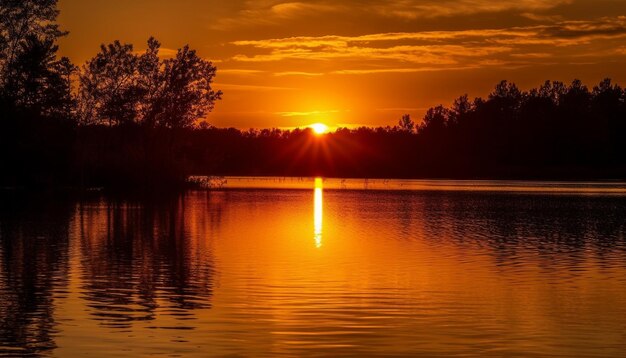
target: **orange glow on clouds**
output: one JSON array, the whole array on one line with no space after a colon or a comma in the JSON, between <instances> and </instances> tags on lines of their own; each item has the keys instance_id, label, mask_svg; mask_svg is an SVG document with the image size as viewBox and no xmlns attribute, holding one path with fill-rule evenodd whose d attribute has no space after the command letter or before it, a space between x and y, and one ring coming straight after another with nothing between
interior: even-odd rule
<instances>
[{"instance_id":1,"label":"orange glow on clouds","mask_svg":"<svg viewBox=\"0 0 626 358\"><path fill-rule=\"evenodd\" d=\"M294 128L320 121L331 127L383 126L395 124L406 112L418 121L428 108L440 104L448 105L461 94L485 97L500 80L507 79L525 89L537 86L547 79L569 82L576 77L592 85L606 76L621 84L626 83L626 16L626 2L598 0L520 0L513 2L496 2L492 0L452 1L428 0L386 1L363 0L296 2L286 0L217 2L200 0L154 2L149 0L107 1L60 0L60 25L71 33L60 40L60 55L66 55L79 65L96 54L100 44L118 40L134 44L137 51L143 50L148 37L153 35L163 43L163 51L170 54L187 43L202 56L212 60L218 68L215 87L225 93L207 122L219 127L256 128Z\"/></svg>"}]
</instances>

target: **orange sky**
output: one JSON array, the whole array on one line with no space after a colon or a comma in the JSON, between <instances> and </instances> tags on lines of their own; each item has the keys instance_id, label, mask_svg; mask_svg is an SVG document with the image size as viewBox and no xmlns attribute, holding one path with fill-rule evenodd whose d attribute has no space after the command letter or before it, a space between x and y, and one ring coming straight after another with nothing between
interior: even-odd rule
<instances>
[{"instance_id":1,"label":"orange sky","mask_svg":"<svg viewBox=\"0 0 626 358\"><path fill-rule=\"evenodd\" d=\"M626 0L524 0L506 1L484 0L358 0L291 2L276 0L241 1L191 0L60 0L60 24L71 33L60 41L60 53L81 64L97 52L100 44L117 39L134 44L137 50L144 49L147 38L152 35L162 42L165 55L188 43L204 57L213 60L219 69L215 87L225 94L208 118L210 123L220 127L256 128L305 126L315 122L324 122L331 126L394 125L404 112L420 119L427 108L439 104L449 105L457 95L486 96L498 80L509 79L526 89L538 85L546 79L568 81L578 77L591 86L607 76L626 86Z\"/></svg>"}]
</instances>

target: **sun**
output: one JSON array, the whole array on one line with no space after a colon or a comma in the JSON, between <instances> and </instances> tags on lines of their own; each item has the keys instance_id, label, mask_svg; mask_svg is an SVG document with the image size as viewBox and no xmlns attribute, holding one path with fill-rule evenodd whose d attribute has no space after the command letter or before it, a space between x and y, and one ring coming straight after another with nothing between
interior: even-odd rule
<instances>
[{"instance_id":1,"label":"sun","mask_svg":"<svg viewBox=\"0 0 626 358\"><path fill-rule=\"evenodd\" d=\"M320 135L325 133L328 132L329 128L328 126L322 123L315 123L309 126L312 130L313 130L315 134Z\"/></svg>"}]
</instances>

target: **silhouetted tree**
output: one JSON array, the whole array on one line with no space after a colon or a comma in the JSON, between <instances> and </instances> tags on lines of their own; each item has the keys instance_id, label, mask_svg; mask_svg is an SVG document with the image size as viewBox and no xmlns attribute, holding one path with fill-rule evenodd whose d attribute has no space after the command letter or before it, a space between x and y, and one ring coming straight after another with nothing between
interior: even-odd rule
<instances>
[{"instance_id":1,"label":"silhouetted tree","mask_svg":"<svg viewBox=\"0 0 626 358\"><path fill-rule=\"evenodd\" d=\"M25 108L32 112L48 115L57 112L57 108L66 106L66 92L57 69L56 54L58 48L55 43L57 39L65 34L55 22L59 12L56 7L57 0L0 0L0 96L4 104L14 108Z\"/></svg>"},{"instance_id":2,"label":"silhouetted tree","mask_svg":"<svg viewBox=\"0 0 626 358\"><path fill-rule=\"evenodd\" d=\"M148 49L141 59L140 74L145 91L145 96L142 102L143 121L150 125L173 128L184 128L193 126L196 120L201 118L213 109L216 100L221 99L222 92L213 90L212 83L216 73L216 67L210 62L199 57L195 51L186 46L179 50L174 58L158 61L158 52L160 45L155 39L151 38L148 42Z\"/></svg>"},{"instance_id":3,"label":"silhouetted tree","mask_svg":"<svg viewBox=\"0 0 626 358\"><path fill-rule=\"evenodd\" d=\"M473 106L468 97L466 93L465 95L461 96L454 100L450 115L451 116L450 120L456 121L460 118L468 114L473 108Z\"/></svg>"},{"instance_id":4,"label":"silhouetted tree","mask_svg":"<svg viewBox=\"0 0 626 358\"><path fill-rule=\"evenodd\" d=\"M150 127L184 128L193 126L196 120L202 117L213 109L215 101L221 98L221 91L214 91L211 85L217 69L212 63L199 57L195 51L186 46L179 50L174 58L162 60L158 57L161 43L150 37L146 52L141 55L134 53L132 45L115 42L106 46L101 46L101 52L84 66L80 78L80 104L83 123L106 123L110 124L142 123Z\"/></svg>"},{"instance_id":5,"label":"silhouetted tree","mask_svg":"<svg viewBox=\"0 0 626 358\"><path fill-rule=\"evenodd\" d=\"M49 116L67 114L67 110L71 104L70 82L66 79L63 66L68 66L69 60L65 59L61 61L56 61L57 46L53 44L53 40L49 39L43 41L33 35L24 44L14 62L9 65L9 71L13 75L7 82L5 89L13 98L13 103L19 107L27 109L35 113Z\"/></svg>"},{"instance_id":6,"label":"silhouetted tree","mask_svg":"<svg viewBox=\"0 0 626 358\"><path fill-rule=\"evenodd\" d=\"M428 110L423 119L423 123L420 127L420 131L423 133L433 132L434 133L441 133L445 128L447 124L450 114L449 110L444 107L440 105Z\"/></svg>"},{"instance_id":7,"label":"silhouetted tree","mask_svg":"<svg viewBox=\"0 0 626 358\"><path fill-rule=\"evenodd\" d=\"M78 67L73 64L67 57L63 57L54 63L54 71L60 78L58 92L57 92L61 99L60 106L56 109L61 112L59 113L67 118L75 118L77 101L73 94L72 87L74 75L79 71Z\"/></svg>"},{"instance_id":8,"label":"silhouetted tree","mask_svg":"<svg viewBox=\"0 0 626 358\"><path fill-rule=\"evenodd\" d=\"M22 50L24 44L33 36L43 39L55 39L65 34L65 32L60 31L58 25L54 22L59 13L56 7L57 0L0 0L0 65L3 70L7 69L7 65L13 63ZM3 75L7 74L3 71ZM3 79L8 79L3 76Z\"/></svg>"},{"instance_id":9,"label":"silhouetted tree","mask_svg":"<svg viewBox=\"0 0 626 358\"><path fill-rule=\"evenodd\" d=\"M398 125L401 131L412 133L415 129L415 123L411 118L409 114L406 114L402 116L402 117L399 121Z\"/></svg>"},{"instance_id":10,"label":"silhouetted tree","mask_svg":"<svg viewBox=\"0 0 626 358\"><path fill-rule=\"evenodd\" d=\"M133 51L133 46L116 41L110 45L101 45L101 51L84 65L80 77L79 101L81 121L85 123L106 123L110 125L132 123L138 121L137 114L138 108L142 95L142 90L139 85L137 73L139 58Z\"/></svg>"}]
</instances>

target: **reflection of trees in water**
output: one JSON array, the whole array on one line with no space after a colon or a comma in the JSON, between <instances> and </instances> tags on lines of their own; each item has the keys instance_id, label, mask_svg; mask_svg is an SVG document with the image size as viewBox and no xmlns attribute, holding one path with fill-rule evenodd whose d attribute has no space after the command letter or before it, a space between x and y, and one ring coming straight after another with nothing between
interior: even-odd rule
<instances>
[{"instance_id":1,"label":"reflection of trees in water","mask_svg":"<svg viewBox=\"0 0 626 358\"><path fill-rule=\"evenodd\" d=\"M626 213L626 203L622 197L600 196L588 196L482 193L430 193L421 197L424 229L429 238L447 238L460 245L469 245L489 248L498 264L511 265L525 257L524 252L533 252L548 264L552 264L557 255L560 263L574 267L595 256L601 264L608 265L615 264L619 261L604 259L612 254L620 253L621 258L626 250L626 225L623 219Z\"/></svg>"},{"instance_id":2,"label":"reflection of trees in water","mask_svg":"<svg viewBox=\"0 0 626 358\"><path fill-rule=\"evenodd\" d=\"M68 251L69 225L72 207L68 203L57 200L43 200L39 197L32 198L2 197L0 201L0 355L11 352L20 356L36 355L55 348L54 335L54 296L59 297L66 288L68 280Z\"/></svg>"},{"instance_id":3,"label":"reflection of trees in water","mask_svg":"<svg viewBox=\"0 0 626 358\"><path fill-rule=\"evenodd\" d=\"M213 264L207 241L200 235L191 235L204 214L201 210L186 210L184 196L163 201L139 204L127 201L101 201L96 205L87 205L80 208L80 244L83 270L84 296L93 310L92 314L106 325L123 328L131 325L132 321L145 320L154 320L158 314L170 315L181 320L193 318L192 309L210 308L210 299L213 288Z\"/></svg>"}]
</instances>

